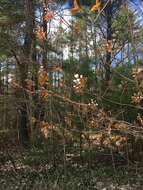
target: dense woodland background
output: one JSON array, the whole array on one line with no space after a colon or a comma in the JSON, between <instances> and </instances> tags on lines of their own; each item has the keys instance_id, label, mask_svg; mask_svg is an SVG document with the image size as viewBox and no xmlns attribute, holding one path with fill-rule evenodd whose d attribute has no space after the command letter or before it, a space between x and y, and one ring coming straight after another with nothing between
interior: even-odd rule
<instances>
[{"instance_id":1,"label":"dense woodland background","mask_svg":"<svg viewBox=\"0 0 143 190\"><path fill-rule=\"evenodd\" d=\"M143 143L143 20L143 2L139 0L95 0L64 1L60 0L0 0L0 163L1 189L108 189L142 189ZM117 186L121 182L123 186Z\"/></svg>"}]
</instances>

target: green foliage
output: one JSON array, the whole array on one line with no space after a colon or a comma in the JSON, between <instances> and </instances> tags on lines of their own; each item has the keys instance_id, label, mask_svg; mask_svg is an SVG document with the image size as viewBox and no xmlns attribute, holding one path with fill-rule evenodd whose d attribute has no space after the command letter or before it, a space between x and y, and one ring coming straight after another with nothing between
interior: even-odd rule
<instances>
[{"instance_id":1,"label":"green foliage","mask_svg":"<svg viewBox=\"0 0 143 190\"><path fill-rule=\"evenodd\" d=\"M112 26L113 28L114 34L113 32L113 37L119 41L121 44L121 40L123 44L125 42L128 42L126 41L131 42L131 31L130 33L131 28L137 28L137 25L135 23L135 17L133 13L129 10L128 10L124 7L120 9L117 14L115 18Z\"/></svg>"},{"instance_id":2,"label":"green foliage","mask_svg":"<svg viewBox=\"0 0 143 190\"><path fill-rule=\"evenodd\" d=\"M121 120L125 120L129 122L133 122L136 119L137 115L141 110L138 110L138 108L132 104L131 98L135 91L135 84L129 81L122 77L126 77L128 79L132 79L131 73L132 69L132 66L130 65L124 65L126 66L121 66L117 68L113 69L113 76L112 80L113 84L113 90L107 89L106 85L104 86L103 84L102 93L104 94L104 98L103 100L105 108L106 109L111 111L115 116L117 118ZM122 82L124 86L122 90ZM106 94L105 92L106 90Z\"/></svg>"},{"instance_id":3,"label":"green foliage","mask_svg":"<svg viewBox=\"0 0 143 190\"><path fill-rule=\"evenodd\" d=\"M1 0L0 3L1 7L0 12L0 26L7 26L19 23L20 22L24 21L23 6L23 1L19 0L20 1L3 0Z\"/></svg>"}]
</instances>

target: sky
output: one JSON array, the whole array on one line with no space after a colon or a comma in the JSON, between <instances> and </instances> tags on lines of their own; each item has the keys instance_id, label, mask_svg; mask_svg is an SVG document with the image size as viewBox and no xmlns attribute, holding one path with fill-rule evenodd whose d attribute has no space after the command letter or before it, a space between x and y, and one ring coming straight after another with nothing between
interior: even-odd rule
<instances>
[{"instance_id":1,"label":"sky","mask_svg":"<svg viewBox=\"0 0 143 190\"><path fill-rule=\"evenodd\" d=\"M134 11L135 9L138 13L141 21L143 24L143 18L142 20L143 14L143 0L129 0L130 4L129 4Z\"/></svg>"}]
</instances>

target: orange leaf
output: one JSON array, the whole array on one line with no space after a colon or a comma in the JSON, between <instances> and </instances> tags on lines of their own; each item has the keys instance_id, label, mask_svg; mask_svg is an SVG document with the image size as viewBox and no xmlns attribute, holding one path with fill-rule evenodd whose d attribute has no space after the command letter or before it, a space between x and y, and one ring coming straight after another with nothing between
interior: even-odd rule
<instances>
[{"instance_id":1,"label":"orange leaf","mask_svg":"<svg viewBox=\"0 0 143 190\"><path fill-rule=\"evenodd\" d=\"M42 41L46 40L46 33L44 32L43 31L41 28L38 28L36 32L36 35L39 40Z\"/></svg>"},{"instance_id":2,"label":"orange leaf","mask_svg":"<svg viewBox=\"0 0 143 190\"><path fill-rule=\"evenodd\" d=\"M45 86L47 83L49 79L48 78L47 72L45 70L41 65L39 72L38 80L39 82L40 87L45 87Z\"/></svg>"},{"instance_id":3,"label":"orange leaf","mask_svg":"<svg viewBox=\"0 0 143 190\"><path fill-rule=\"evenodd\" d=\"M74 7L73 8L69 10L69 12L71 15L75 13L77 13L81 10L77 2L77 0L74 0L73 5L74 3Z\"/></svg>"},{"instance_id":4,"label":"orange leaf","mask_svg":"<svg viewBox=\"0 0 143 190\"><path fill-rule=\"evenodd\" d=\"M99 13L101 4L99 0L96 0L96 4L91 8L91 11L94 12L98 11Z\"/></svg>"},{"instance_id":5,"label":"orange leaf","mask_svg":"<svg viewBox=\"0 0 143 190\"><path fill-rule=\"evenodd\" d=\"M44 15L43 20L47 22L53 18L54 14L52 12L48 12Z\"/></svg>"},{"instance_id":6,"label":"orange leaf","mask_svg":"<svg viewBox=\"0 0 143 190\"><path fill-rule=\"evenodd\" d=\"M108 40L106 46L108 52L111 53L112 53L113 49L112 45L113 47L112 42L112 40Z\"/></svg>"},{"instance_id":7,"label":"orange leaf","mask_svg":"<svg viewBox=\"0 0 143 190\"><path fill-rule=\"evenodd\" d=\"M74 30L75 32L79 34L81 31L80 24L79 23L75 23Z\"/></svg>"}]
</instances>

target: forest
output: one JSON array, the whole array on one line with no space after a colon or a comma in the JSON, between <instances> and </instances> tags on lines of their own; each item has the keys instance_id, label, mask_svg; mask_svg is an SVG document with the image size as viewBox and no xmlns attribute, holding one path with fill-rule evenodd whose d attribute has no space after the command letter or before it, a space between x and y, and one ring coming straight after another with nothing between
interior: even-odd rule
<instances>
[{"instance_id":1,"label":"forest","mask_svg":"<svg viewBox=\"0 0 143 190\"><path fill-rule=\"evenodd\" d=\"M107 190L143 190L143 0L0 0L0 190Z\"/></svg>"}]
</instances>

